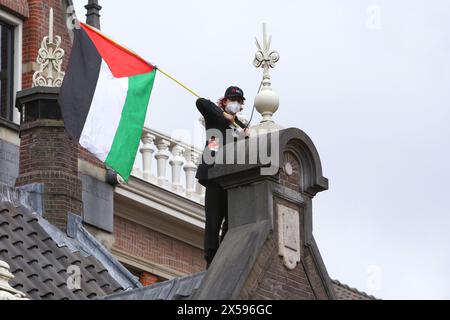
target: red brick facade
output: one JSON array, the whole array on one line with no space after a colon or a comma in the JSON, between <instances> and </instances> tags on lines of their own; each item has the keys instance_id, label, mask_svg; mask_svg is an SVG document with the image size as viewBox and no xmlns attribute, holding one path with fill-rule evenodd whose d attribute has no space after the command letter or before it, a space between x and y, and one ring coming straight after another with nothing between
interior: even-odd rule
<instances>
[{"instance_id":1,"label":"red brick facade","mask_svg":"<svg viewBox=\"0 0 450 320\"><path fill-rule=\"evenodd\" d=\"M79 145L78 146L78 155L79 159L89 162L89 163L101 168L105 168L104 164L97 158L91 153Z\"/></svg>"},{"instance_id":2,"label":"red brick facade","mask_svg":"<svg viewBox=\"0 0 450 320\"><path fill-rule=\"evenodd\" d=\"M63 70L65 70L67 65L71 50L71 41L67 27L65 14L63 12L61 0L0 0L0 8L22 19L23 21L23 46L22 58L24 66L22 78L22 89L30 88L32 84L32 77L34 72L33 65L36 61L39 48L44 37L48 35L49 21L49 12L52 7L54 11L54 34L60 36L62 40L61 46L65 51L66 55L63 64Z\"/></svg>"},{"instance_id":3,"label":"red brick facade","mask_svg":"<svg viewBox=\"0 0 450 320\"><path fill-rule=\"evenodd\" d=\"M29 15L29 9L27 0L0 0L0 8L1 8L21 18L27 18Z\"/></svg>"},{"instance_id":4,"label":"red brick facade","mask_svg":"<svg viewBox=\"0 0 450 320\"><path fill-rule=\"evenodd\" d=\"M65 58L63 64L63 70L65 70L70 56L71 48L71 42L65 19L62 9L60 0L28 0L29 14L29 18L24 20L23 33L23 64L27 66L24 70L22 85L24 89L31 87L32 81L32 77L34 72L30 67L36 60L38 51L41 45L42 39L48 34L49 16L50 9L53 8L54 12L54 34L61 36L62 40L61 46L65 51Z\"/></svg>"},{"instance_id":5,"label":"red brick facade","mask_svg":"<svg viewBox=\"0 0 450 320\"><path fill-rule=\"evenodd\" d=\"M25 65L24 72L22 76L22 88L25 89L32 87L32 78L34 71L32 67L36 60L38 52L43 38L48 35L49 13L52 7L54 11L54 34L61 36L62 40L61 46L65 51L65 55L63 63L63 71L67 66L71 51L71 42L60 0L0 0L0 7L1 7L20 17L24 20L23 31L23 64ZM87 161L97 166L104 168L104 164L84 149L79 146L79 158Z\"/></svg>"},{"instance_id":6,"label":"red brick facade","mask_svg":"<svg viewBox=\"0 0 450 320\"><path fill-rule=\"evenodd\" d=\"M115 241L114 248L129 253L134 256L139 257L143 259L169 268L187 275L199 272L205 270L205 263L202 250L153 230L142 226L136 223L117 216L115 216L114 227L114 231Z\"/></svg>"},{"instance_id":7,"label":"red brick facade","mask_svg":"<svg viewBox=\"0 0 450 320\"><path fill-rule=\"evenodd\" d=\"M292 169L292 173L291 175L287 175L283 169L280 170L280 184L286 187L294 190L298 192L299 191L300 171L300 166L294 154L290 152L285 152L284 155L283 164L288 163L291 165Z\"/></svg>"}]
</instances>

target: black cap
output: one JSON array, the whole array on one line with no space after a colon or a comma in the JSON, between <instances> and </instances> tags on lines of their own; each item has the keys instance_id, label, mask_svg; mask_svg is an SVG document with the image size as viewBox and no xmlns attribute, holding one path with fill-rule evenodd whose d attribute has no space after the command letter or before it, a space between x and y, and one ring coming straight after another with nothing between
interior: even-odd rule
<instances>
[{"instance_id":1,"label":"black cap","mask_svg":"<svg viewBox=\"0 0 450 320\"><path fill-rule=\"evenodd\" d=\"M241 98L242 100L246 100L244 96L243 90L238 87L234 86L232 86L228 88L225 93L225 98Z\"/></svg>"}]
</instances>

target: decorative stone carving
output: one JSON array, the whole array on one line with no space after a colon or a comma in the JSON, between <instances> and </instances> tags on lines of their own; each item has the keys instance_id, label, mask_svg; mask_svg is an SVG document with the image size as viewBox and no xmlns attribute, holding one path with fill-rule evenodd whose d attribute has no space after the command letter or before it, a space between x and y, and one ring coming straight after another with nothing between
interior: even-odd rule
<instances>
[{"instance_id":1,"label":"decorative stone carving","mask_svg":"<svg viewBox=\"0 0 450 320\"><path fill-rule=\"evenodd\" d=\"M156 184L181 196L186 197L196 202L203 203L205 190L197 185L197 181L195 175L197 168L197 163L202 154L202 150L159 132L148 128L144 128L141 140L142 144L140 150L142 157L141 167L136 163L131 174L152 184ZM156 170L153 169L153 162L156 162ZM182 178L185 173L185 180ZM169 179L170 171L172 173Z\"/></svg>"},{"instance_id":2,"label":"decorative stone carving","mask_svg":"<svg viewBox=\"0 0 450 320\"><path fill-rule=\"evenodd\" d=\"M267 38L266 24L263 24L263 37L262 46L256 38L256 45L258 49L255 55L255 58L253 63L256 68L263 67L263 74L262 87L255 99L255 106L257 110L263 117L260 123L273 123L272 116L279 108L279 97L272 89L271 84L271 80L269 72L269 68L275 68L276 64L279 60L280 56L278 52L271 49L271 36ZM269 129L278 129L278 127L269 124Z\"/></svg>"},{"instance_id":3,"label":"decorative stone carving","mask_svg":"<svg viewBox=\"0 0 450 320\"><path fill-rule=\"evenodd\" d=\"M285 206L281 204L277 204L278 222L278 235L279 255L283 257L283 264L290 270L295 269L300 260L301 255L300 238L300 233L299 212L296 210Z\"/></svg>"},{"instance_id":4,"label":"decorative stone carving","mask_svg":"<svg viewBox=\"0 0 450 320\"><path fill-rule=\"evenodd\" d=\"M0 260L0 300L27 300L25 294L17 290L10 286L9 281L14 280L14 275L9 271L10 269L9 265L5 262Z\"/></svg>"},{"instance_id":5,"label":"decorative stone carving","mask_svg":"<svg viewBox=\"0 0 450 320\"><path fill-rule=\"evenodd\" d=\"M284 171L287 176L292 176L293 172L293 168L291 163L290 162L286 162L283 167Z\"/></svg>"},{"instance_id":6,"label":"decorative stone carving","mask_svg":"<svg viewBox=\"0 0 450 320\"><path fill-rule=\"evenodd\" d=\"M256 43L258 50L255 55L254 66L257 68L264 67L264 79L270 80L269 72L268 71L269 67L271 68L275 68L276 64L279 60L280 56L278 52L270 49L271 43L271 35L267 40L266 24L263 24L263 46L256 38Z\"/></svg>"},{"instance_id":7,"label":"decorative stone carving","mask_svg":"<svg viewBox=\"0 0 450 320\"><path fill-rule=\"evenodd\" d=\"M60 47L61 43L61 36L54 36L53 31L53 9L50 9L49 22L49 35L43 38L41 45L41 47L38 52L37 63L40 69L33 74L33 87L39 86L48 87L61 87L65 74L62 70L62 64L65 51Z\"/></svg>"}]
</instances>

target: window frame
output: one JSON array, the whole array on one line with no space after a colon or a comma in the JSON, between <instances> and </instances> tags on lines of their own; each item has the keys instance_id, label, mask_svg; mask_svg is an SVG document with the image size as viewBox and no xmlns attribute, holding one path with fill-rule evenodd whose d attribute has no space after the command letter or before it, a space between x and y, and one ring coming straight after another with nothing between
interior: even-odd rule
<instances>
[{"instance_id":1,"label":"window frame","mask_svg":"<svg viewBox=\"0 0 450 320\"><path fill-rule=\"evenodd\" d=\"M23 50L22 52L23 40L23 22L20 18L16 17L9 13L5 11L0 9L0 20L4 23L10 25L13 29L13 52L14 58L12 71L13 73L12 100L13 98L12 122L19 125L20 123L20 115L18 110L15 106L15 102L16 96L18 91L22 90L22 58ZM8 121L7 118L3 120Z\"/></svg>"}]
</instances>

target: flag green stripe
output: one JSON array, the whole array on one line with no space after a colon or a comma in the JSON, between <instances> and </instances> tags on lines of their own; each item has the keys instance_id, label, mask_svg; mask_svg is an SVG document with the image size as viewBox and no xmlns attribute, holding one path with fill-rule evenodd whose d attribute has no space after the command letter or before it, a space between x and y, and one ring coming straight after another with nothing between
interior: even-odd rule
<instances>
[{"instance_id":1,"label":"flag green stripe","mask_svg":"<svg viewBox=\"0 0 450 320\"><path fill-rule=\"evenodd\" d=\"M127 182L132 170L139 145L145 120L148 105L156 74L156 68L150 73L142 74L127 78L129 85L126 99L119 125L115 135L111 149L106 159L105 163L120 175Z\"/></svg>"}]
</instances>

